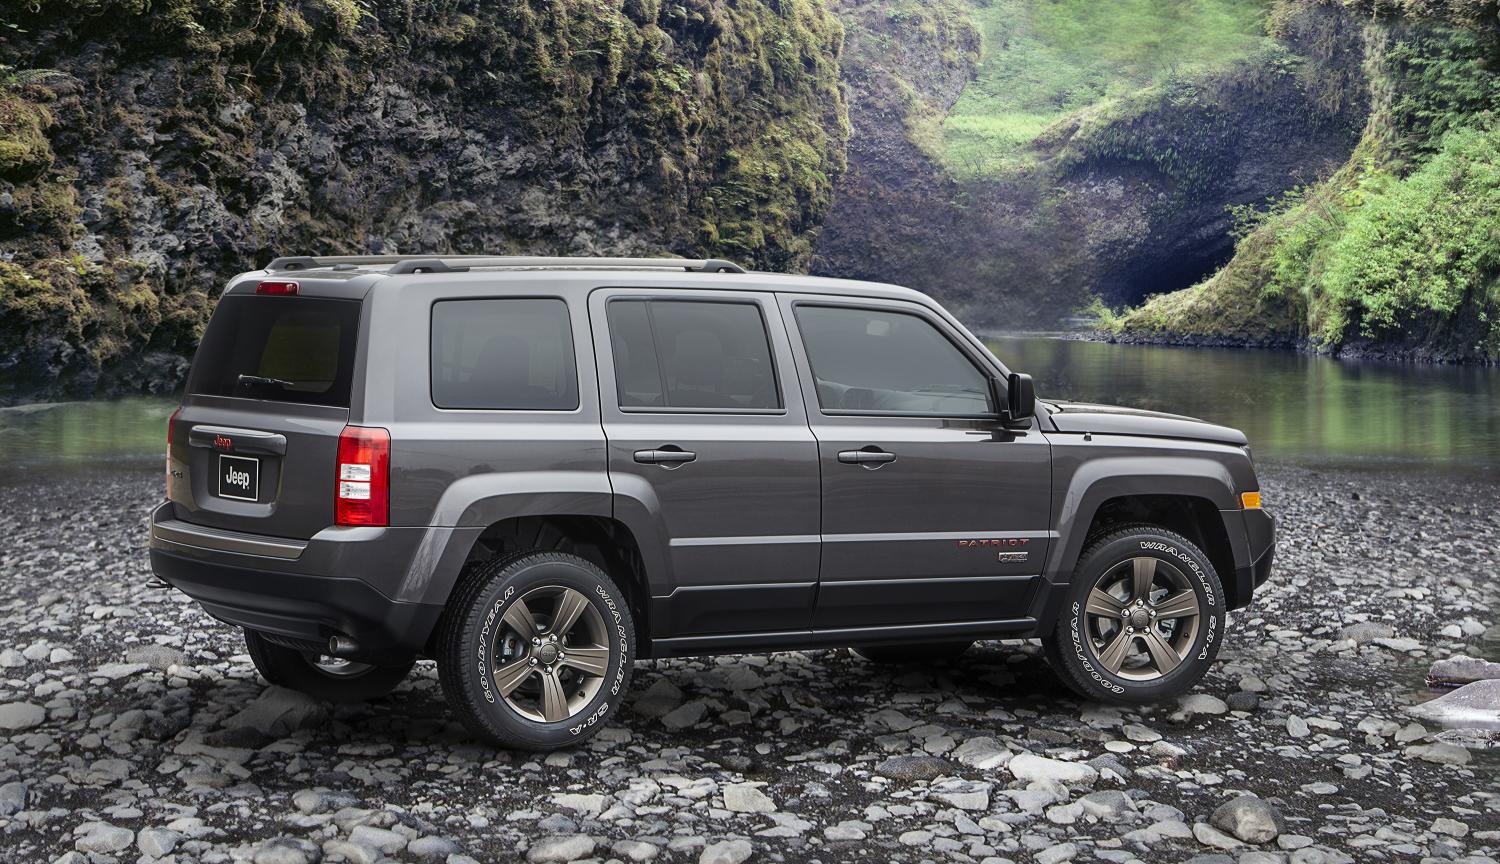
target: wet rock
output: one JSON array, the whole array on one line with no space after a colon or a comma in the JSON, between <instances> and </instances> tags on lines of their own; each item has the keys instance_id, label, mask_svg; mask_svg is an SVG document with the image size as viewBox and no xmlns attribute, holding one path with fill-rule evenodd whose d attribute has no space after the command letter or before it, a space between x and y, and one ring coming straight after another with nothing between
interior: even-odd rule
<instances>
[{"instance_id":1,"label":"wet rock","mask_svg":"<svg viewBox=\"0 0 1500 864\"><path fill-rule=\"evenodd\" d=\"M460 847L452 841L442 837L432 836L425 836L411 840L407 847L407 853L418 860L426 862L446 862L450 856L460 853Z\"/></svg>"},{"instance_id":2,"label":"wet rock","mask_svg":"<svg viewBox=\"0 0 1500 864\"><path fill-rule=\"evenodd\" d=\"M1486 729L1500 729L1500 679L1487 679L1468 684L1430 701L1409 707L1406 711L1415 716L1439 723L1448 727Z\"/></svg>"},{"instance_id":3,"label":"wet rock","mask_svg":"<svg viewBox=\"0 0 1500 864\"><path fill-rule=\"evenodd\" d=\"M1199 823L1192 825L1192 836L1201 844L1216 848L1229 850L1239 848L1242 844L1238 839L1206 823Z\"/></svg>"},{"instance_id":4,"label":"wet rock","mask_svg":"<svg viewBox=\"0 0 1500 864\"><path fill-rule=\"evenodd\" d=\"M1467 748L1443 742L1435 742L1430 744L1416 745L1406 748L1405 752L1408 756L1425 761L1443 765L1467 765L1472 758Z\"/></svg>"},{"instance_id":5,"label":"wet rock","mask_svg":"<svg viewBox=\"0 0 1500 864\"><path fill-rule=\"evenodd\" d=\"M953 779L933 786L930 797L951 807L969 811L983 811L989 809L991 784L959 779Z\"/></svg>"},{"instance_id":6,"label":"wet rock","mask_svg":"<svg viewBox=\"0 0 1500 864\"><path fill-rule=\"evenodd\" d=\"M1206 715L1222 715L1229 711L1228 705L1220 698L1207 694L1190 694L1179 699L1180 710L1188 716L1201 714Z\"/></svg>"},{"instance_id":7,"label":"wet rock","mask_svg":"<svg viewBox=\"0 0 1500 864\"><path fill-rule=\"evenodd\" d=\"M1107 790L1088 794L1078 800L1084 812L1106 822L1119 822L1133 820L1140 814L1134 801L1123 792L1116 790Z\"/></svg>"},{"instance_id":8,"label":"wet rock","mask_svg":"<svg viewBox=\"0 0 1500 864\"><path fill-rule=\"evenodd\" d=\"M17 781L0 785L0 817L10 816L23 810L26 806L28 788L25 783Z\"/></svg>"},{"instance_id":9,"label":"wet rock","mask_svg":"<svg viewBox=\"0 0 1500 864\"><path fill-rule=\"evenodd\" d=\"M1343 628L1339 635L1340 639L1354 642L1356 644L1366 644L1378 639L1394 637L1395 630L1389 625L1377 622L1361 622Z\"/></svg>"},{"instance_id":10,"label":"wet rock","mask_svg":"<svg viewBox=\"0 0 1500 864\"><path fill-rule=\"evenodd\" d=\"M182 839L182 835L170 830L159 828L145 828L140 831L136 838L136 844L141 853L151 859L161 858L172 853Z\"/></svg>"},{"instance_id":11,"label":"wet rock","mask_svg":"<svg viewBox=\"0 0 1500 864\"><path fill-rule=\"evenodd\" d=\"M92 822L79 826L75 831L74 849L86 853L109 854L122 851L129 847L135 839L134 832L129 829L102 822Z\"/></svg>"},{"instance_id":12,"label":"wet rock","mask_svg":"<svg viewBox=\"0 0 1500 864\"><path fill-rule=\"evenodd\" d=\"M742 864L750 858L753 850L751 844L745 839L736 839L713 843L704 849L699 858L699 864Z\"/></svg>"},{"instance_id":13,"label":"wet rock","mask_svg":"<svg viewBox=\"0 0 1500 864\"><path fill-rule=\"evenodd\" d=\"M956 773L953 764L944 759L932 756L917 755L893 757L882 762L874 770L882 776L906 782L914 782L934 779L938 777Z\"/></svg>"},{"instance_id":14,"label":"wet rock","mask_svg":"<svg viewBox=\"0 0 1500 864\"><path fill-rule=\"evenodd\" d=\"M704 716L707 710L707 706L704 702L695 700L684 704L668 712L660 718L662 725L669 729L678 730L688 728L698 723Z\"/></svg>"},{"instance_id":15,"label":"wet rock","mask_svg":"<svg viewBox=\"0 0 1500 864\"><path fill-rule=\"evenodd\" d=\"M280 738L302 729L319 725L327 719L328 711L322 703L305 694L284 687L272 686L265 689L258 697L242 710L227 720L224 725L228 728L245 727L272 738Z\"/></svg>"},{"instance_id":16,"label":"wet rock","mask_svg":"<svg viewBox=\"0 0 1500 864\"><path fill-rule=\"evenodd\" d=\"M1457 655L1434 662L1426 678L1430 686L1459 686L1479 681L1500 679L1500 663L1462 655Z\"/></svg>"},{"instance_id":17,"label":"wet rock","mask_svg":"<svg viewBox=\"0 0 1500 864\"><path fill-rule=\"evenodd\" d=\"M251 859L254 864L313 864L321 857L320 850L310 842L300 838L283 836L274 838L259 845L255 850ZM356 858L364 856L363 848L352 844L345 844L348 850L355 850L352 856L348 856L351 862Z\"/></svg>"},{"instance_id":18,"label":"wet rock","mask_svg":"<svg viewBox=\"0 0 1500 864\"><path fill-rule=\"evenodd\" d=\"M1244 795L1232 799L1222 804L1213 812L1210 821L1213 826L1244 842L1258 844L1268 843L1276 839L1280 831L1278 814L1268 803L1254 796Z\"/></svg>"},{"instance_id":19,"label":"wet rock","mask_svg":"<svg viewBox=\"0 0 1500 864\"><path fill-rule=\"evenodd\" d=\"M756 813L768 813L777 810L774 802L753 783L736 783L724 785L723 792L725 809L733 812Z\"/></svg>"},{"instance_id":20,"label":"wet rock","mask_svg":"<svg viewBox=\"0 0 1500 864\"><path fill-rule=\"evenodd\" d=\"M1239 691L1227 697L1225 701L1231 711L1250 712L1255 710L1259 703L1259 697L1255 692Z\"/></svg>"},{"instance_id":21,"label":"wet rock","mask_svg":"<svg viewBox=\"0 0 1500 864\"><path fill-rule=\"evenodd\" d=\"M632 705L632 712L648 718L662 718L683 702L683 692L668 679L664 677L656 680L635 699Z\"/></svg>"},{"instance_id":22,"label":"wet rock","mask_svg":"<svg viewBox=\"0 0 1500 864\"><path fill-rule=\"evenodd\" d=\"M141 664L152 669L164 671L173 666L187 666L187 659L185 653L178 649L166 646L152 644L132 647L126 651L125 658L128 664Z\"/></svg>"},{"instance_id":23,"label":"wet rock","mask_svg":"<svg viewBox=\"0 0 1500 864\"><path fill-rule=\"evenodd\" d=\"M1011 752L993 738L980 736L966 740L951 751L950 756L960 764L973 768L985 770L1001 766L1011 758Z\"/></svg>"},{"instance_id":24,"label":"wet rock","mask_svg":"<svg viewBox=\"0 0 1500 864\"><path fill-rule=\"evenodd\" d=\"M611 848L613 855L622 859L640 864L654 860L660 853L659 848L653 844L640 841L627 839L614 842Z\"/></svg>"},{"instance_id":25,"label":"wet rock","mask_svg":"<svg viewBox=\"0 0 1500 864\"><path fill-rule=\"evenodd\" d=\"M527 861L531 864L562 864L588 857L592 854L596 846L595 841L589 836L575 834L541 839L533 843L527 852Z\"/></svg>"},{"instance_id":26,"label":"wet rock","mask_svg":"<svg viewBox=\"0 0 1500 864\"><path fill-rule=\"evenodd\" d=\"M1091 786L1098 778L1097 770L1087 765L1042 757L1029 753L1021 753L1014 757L1007 765L1008 770L1018 779L1030 782L1035 781L1053 781L1069 785Z\"/></svg>"},{"instance_id":27,"label":"wet rock","mask_svg":"<svg viewBox=\"0 0 1500 864\"><path fill-rule=\"evenodd\" d=\"M22 702L0 703L0 730L15 731L30 729L42 724L46 718L46 710L37 704Z\"/></svg>"}]
</instances>

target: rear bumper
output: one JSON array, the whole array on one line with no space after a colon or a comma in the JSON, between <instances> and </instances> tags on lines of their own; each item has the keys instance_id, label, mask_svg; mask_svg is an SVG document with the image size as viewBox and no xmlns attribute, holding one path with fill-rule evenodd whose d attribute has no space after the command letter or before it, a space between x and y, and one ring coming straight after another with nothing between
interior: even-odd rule
<instances>
[{"instance_id":1,"label":"rear bumper","mask_svg":"<svg viewBox=\"0 0 1500 864\"><path fill-rule=\"evenodd\" d=\"M352 657L369 662L400 663L420 654L444 608L443 604L395 600L377 586L379 582L404 586L411 562L422 560L418 529L353 529L365 533L331 539L289 541L232 532L206 530L175 521L169 503L153 512L150 545L151 568L156 577L198 601L205 611L220 621L300 642L323 646L333 634L352 638L360 647Z\"/></svg>"}]
</instances>

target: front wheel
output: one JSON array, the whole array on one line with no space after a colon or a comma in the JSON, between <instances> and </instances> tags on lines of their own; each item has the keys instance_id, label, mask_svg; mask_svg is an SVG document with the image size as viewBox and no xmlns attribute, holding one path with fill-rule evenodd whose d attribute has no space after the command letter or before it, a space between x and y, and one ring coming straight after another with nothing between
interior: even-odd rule
<instances>
[{"instance_id":1,"label":"front wheel","mask_svg":"<svg viewBox=\"0 0 1500 864\"><path fill-rule=\"evenodd\" d=\"M248 653L261 676L269 683L300 691L316 698L339 703L363 702L385 695L407 677L414 663L410 662L396 666L381 666L335 658L313 652L306 652L274 643L258 632L246 629L244 633Z\"/></svg>"},{"instance_id":2,"label":"front wheel","mask_svg":"<svg viewBox=\"0 0 1500 864\"><path fill-rule=\"evenodd\" d=\"M1150 703L1181 694L1198 682L1208 671L1224 638L1225 614L1223 590L1218 575L1205 554L1183 536L1155 526L1139 525L1115 530L1094 540L1081 556L1068 587L1063 611L1055 630L1044 640L1047 657L1065 683L1086 698L1132 703Z\"/></svg>"},{"instance_id":3,"label":"front wheel","mask_svg":"<svg viewBox=\"0 0 1500 864\"><path fill-rule=\"evenodd\" d=\"M557 552L527 551L495 559L468 576L450 601L442 623L436 651L441 684L450 706L472 733L501 746L529 750L549 750L578 744L598 732L621 702L629 682L635 650L635 628L624 595L607 574L583 557Z\"/></svg>"}]
</instances>

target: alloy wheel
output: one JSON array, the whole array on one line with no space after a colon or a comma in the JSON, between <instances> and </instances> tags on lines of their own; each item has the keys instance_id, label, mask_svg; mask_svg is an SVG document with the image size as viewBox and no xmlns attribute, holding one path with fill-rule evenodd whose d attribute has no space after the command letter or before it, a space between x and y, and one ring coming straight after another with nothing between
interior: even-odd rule
<instances>
[{"instance_id":1,"label":"alloy wheel","mask_svg":"<svg viewBox=\"0 0 1500 864\"><path fill-rule=\"evenodd\" d=\"M610 665L610 650L603 616L582 592L566 587L538 587L527 592L508 605L491 648L491 675L502 698L516 713L533 721L551 723L565 721L582 711L598 693Z\"/></svg>"},{"instance_id":2,"label":"alloy wheel","mask_svg":"<svg viewBox=\"0 0 1500 864\"><path fill-rule=\"evenodd\" d=\"M1171 673L1188 657L1198 632L1201 608L1198 596L1185 574L1174 565L1154 557L1140 556L1123 561L1105 571L1088 595L1086 618L1090 645L1098 662L1113 675L1133 681L1151 681Z\"/></svg>"}]
</instances>

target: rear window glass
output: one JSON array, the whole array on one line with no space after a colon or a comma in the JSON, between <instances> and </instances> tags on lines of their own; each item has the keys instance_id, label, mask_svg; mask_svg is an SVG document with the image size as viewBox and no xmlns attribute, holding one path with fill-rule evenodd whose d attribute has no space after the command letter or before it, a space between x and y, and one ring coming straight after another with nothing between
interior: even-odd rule
<instances>
[{"instance_id":1,"label":"rear window glass","mask_svg":"<svg viewBox=\"0 0 1500 864\"><path fill-rule=\"evenodd\" d=\"M562 300L551 298L498 298L441 301L433 305L431 340L431 383L433 405L448 409L573 410L579 406L577 374L568 308Z\"/></svg>"},{"instance_id":2,"label":"rear window glass","mask_svg":"<svg viewBox=\"0 0 1500 864\"><path fill-rule=\"evenodd\" d=\"M213 315L197 352L188 388L190 393L344 407L348 408L361 309L360 301L322 298L233 296L223 298Z\"/></svg>"}]
</instances>

